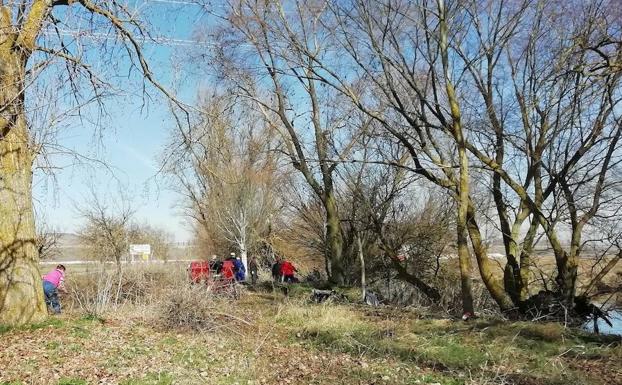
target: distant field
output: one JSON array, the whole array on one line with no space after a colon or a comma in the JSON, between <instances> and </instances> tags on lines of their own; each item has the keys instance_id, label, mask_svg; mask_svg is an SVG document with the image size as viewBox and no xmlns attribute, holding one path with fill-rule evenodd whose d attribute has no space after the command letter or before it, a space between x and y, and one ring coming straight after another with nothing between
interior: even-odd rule
<instances>
[{"instance_id":1,"label":"distant field","mask_svg":"<svg viewBox=\"0 0 622 385\"><path fill-rule=\"evenodd\" d=\"M82 246L65 246L58 249L58 254L51 258L53 261L76 261L88 260L88 253L86 247ZM169 254L169 259L173 260L176 259L194 259L207 258L207 256L203 256L196 252L194 248L171 247Z\"/></svg>"},{"instance_id":2,"label":"distant field","mask_svg":"<svg viewBox=\"0 0 622 385\"><path fill-rule=\"evenodd\" d=\"M56 254L51 258L55 261L82 261L88 259L88 247L85 246L78 235L71 233L60 233L58 237L56 249ZM169 260L182 259L196 259L201 257L197 251L196 247L187 243L169 243Z\"/></svg>"},{"instance_id":3,"label":"distant field","mask_svg":"<svg viewBox=\"0 0 622 385\"><path fill-rule=\"evenodd\" d=\"M553 255L548 254L546 255L536 255L531 258L534 267L532 271L534 283L541 282L543 277L553 277L556 273L556 263ZM613 257L607 257L600 260L592 257L579 258L579 276L580 284L584 285L588 283L590 279L600 272L603 268ZM619 262L605 278L604 282L610 284L621 281L622 271L622 262ZM497 266L496 273L499 277L503 277L503 271L506 261L506 257L498 257L493 259ZM477 266L475 260L473 266Z\"/></svg>"}]
</instances>

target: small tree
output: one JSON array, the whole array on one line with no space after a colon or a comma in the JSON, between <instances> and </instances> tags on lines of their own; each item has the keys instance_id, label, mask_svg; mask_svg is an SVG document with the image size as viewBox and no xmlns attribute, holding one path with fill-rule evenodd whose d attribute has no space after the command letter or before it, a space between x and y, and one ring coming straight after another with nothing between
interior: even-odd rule
<instances>
[{"instance_id":1,"label":"small tree","mask_svg":"<svg viewBox=\"0 0 622 385\"><path fill-rule=\"evenodd\" d=\"M85 222L84 226L79 233L83 243L88 246L89 256L93 259L103 262L111 260L115 262L119 271L121 268L121 259L128 252L130 223L135 211L130 206L127 198L116 199L114 203L108 203L103 200L93 191L91 191L91 198L84 206L78 209Z\"/></svg>"}]
</instances>

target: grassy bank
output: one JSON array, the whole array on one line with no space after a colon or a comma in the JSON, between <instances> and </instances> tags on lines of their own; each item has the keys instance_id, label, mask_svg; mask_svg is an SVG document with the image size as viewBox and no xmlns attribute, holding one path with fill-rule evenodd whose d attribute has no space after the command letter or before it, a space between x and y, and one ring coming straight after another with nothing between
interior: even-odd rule
<instances>
[{"instance_id":1,"label":"grassy bank","mask_svg":"<svg viewBox=\"0 0 622 385\"><path fill-rule=\"evenodd\" d=\"M619 338L598 338L554 324L508 323L492 320L481 320L469 323L428 317L411 310L384 308L370 308L345 304L318 305L267 293L246 293L237 302L209 300L209 322L201 323L201 330L193 329L191 323L181 327L171 327L170 318L163 322L163 306L179 310L189 312L180 301L191 304L200 291L194 291L171 303L128 304L107 312L102 319L84 316L77 311L69 312L46 323L25 328L0 330L0 383L11 384L365 384L622 384L622 349ZM197 306L208 306L200 300Z\"/></svg>"}]
</instances>

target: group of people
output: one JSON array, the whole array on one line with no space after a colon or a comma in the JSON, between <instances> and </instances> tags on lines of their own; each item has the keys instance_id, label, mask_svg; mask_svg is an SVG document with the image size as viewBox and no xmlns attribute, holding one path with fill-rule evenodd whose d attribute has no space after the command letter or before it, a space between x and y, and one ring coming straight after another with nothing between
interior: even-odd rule
<instances>
[{"instance_id":1,"label":"group of people","mask_svg":"<svg viewBox=\"0 0 622 385\"><path fill-rule=\"evenodd\" d=\"M217 256L214 254L209 262L209 271L220 276L226 280L242 282L246 280L246 268L240 256L235 257L235 253L231 253L229 257L224 260L219 260ZM256 259L253 255L249 260L248 265L251 278L253 285L256 281L258 276L258 268Z\"/></svg>"},{"instance_id":2,"label":"group of people","mask_svg":"<svg viewBox=\"0 0 622 385\"><path fill-rule=\"evenodd\" d=\"M206 270L200 265L201 270L197 275L197 271L193 271L193 264L189 269L191 276L192 282L199 282L204 274L206 279L210 274L218 274L224 279L231 282L235 281L242 282L246 280L246 268L240 257L235 255L235 253L231 253L229 257L221 261L214 255L209 262ZM60 314L61 310L61 306L58 296L59 292L66 293L64 282L66 267L60 263L56 268L42 277L42 282L46 305L55 314ZM298 271L290 261L277 257L275 262L272 266L272 278L276 282L294 283L298 281L294 274ZM254 286L257 283L259 266L255 256L251 256L248 262L248 266L251 282Z\"/></svg>"},{"instance_id":3,"label":"group of people","mask_svg":"<svg viewBox=\"0 0 622 385\"><path fill-rule=\"evenodd\" d=\"M216 275L227 281L245 282L247 270L240 256L236 257L235 253L231 253L228 258L221 260L214 254L203 271L192 273L192 265L190 266L192 282L199 282L200 275L207 278L211 275ZM282 282L291 283L298 282L295 275L298 270L290 261L277 257L275 262L272 266L272 274L274 282ZM255 285L258 280L259 265L255 256L251 256L248 261L248 271L251 283Z\"/></svg>"}]
</instances>

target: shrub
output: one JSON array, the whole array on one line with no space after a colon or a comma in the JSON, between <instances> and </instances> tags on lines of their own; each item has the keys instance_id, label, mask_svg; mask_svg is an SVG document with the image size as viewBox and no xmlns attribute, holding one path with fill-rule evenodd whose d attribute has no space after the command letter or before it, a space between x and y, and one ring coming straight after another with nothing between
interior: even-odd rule
<instances>
[{"instance_id":1,"label":"shrub","mask_svg":"<svg viewBox=\"0 0 622 385\"><path fill-rule=\"evenodd\" d=\"M68 275L67 284L69 295L63 306L77 310L88 317L101 318L104 313L122 305L128 304L143 305L155 302L161 297L168 287L173 287L187 284L187 278L182 266L171 265L143 265L129 266L121 270L105 265L101 265L98 270Z\"/></svg>"},{"instance_id":2,"label":"shrub","mask_svg":"<svg viewBox=\"0 0 622 385\"><path fill-rule=\"evenodd\" d=\"M378 294L384 303L389 303L401 306L412 306L420 308L429 308L436 312L440 311L446 314L462 315L462 308L460 272L454 263L445 263L440 266L437 276L426 279L428 283L439 291L441 297L439 301L432 301L410 283L394 278L390 275L383 279L375 280L368 288ZM481 280L472 280L472 291L475 308L481 313L498 314L498 307L488 292Z\"/></svg>"},{"instance_id":3,"label":"shrub","mask_svg":"<svg viewBox=\"0 0 622 385\"><path fill-rule=\"evenodd\" d=\"M157 310L158 318L160 325L166 328L176 328L200 330L228 329L234 332L240 324L249 324L245 320L233 314L233 307L231 303L231 299L216 296L209 288L203 285L186 285L188 286L174 287L169 288L161 298Z\"/></svg>"},{"instance_id":4,"label":"shrub","mask_svg":"<svg viewBox=\"0 0 622 385\"><path fill-rule=\"evenodd\" d=\"M72 279L67 285L69 292L69 304L71 308L76 309L86 316L94 318L101 318L106 311L110 310L113 300L113 290L114 274L103 270L96 274L88 274L79 276L78 279ZM63 305L67 308L67 303Z\"/></svg>"}]
</instances>

